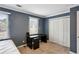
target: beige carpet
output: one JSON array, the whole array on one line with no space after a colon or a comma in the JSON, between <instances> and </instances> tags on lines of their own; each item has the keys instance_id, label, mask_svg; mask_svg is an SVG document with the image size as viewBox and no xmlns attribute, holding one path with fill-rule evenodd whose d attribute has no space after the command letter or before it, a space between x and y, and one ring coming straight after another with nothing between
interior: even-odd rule
<instances>
[{"instance_id":1,"label":"beige carpet","mask_svg":"<svg viewBox=\"0 0 79 59\"><path fill-rule=\"evenodd\" d=\"M18 48L21 53L24 54L68 54L69 50L69 48L65 47L55 43L47 42L49 43L40 43L40 48L36 49L37 50L30 49L30 48L26 46L27 47L22 47Z\"/></svg>"}]
</instances>

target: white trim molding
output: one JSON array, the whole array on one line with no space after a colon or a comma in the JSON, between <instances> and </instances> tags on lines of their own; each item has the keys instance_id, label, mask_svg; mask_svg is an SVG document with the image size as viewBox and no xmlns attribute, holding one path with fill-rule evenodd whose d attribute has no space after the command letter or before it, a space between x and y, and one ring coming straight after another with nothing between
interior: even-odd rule
<instances>
[{"instance_id":1,"label":"white trim molding","mask_svg":"<svg viewBox=\"0 0 79 59\"><path fill-rule=\"evenodd\" d=\"M69 54L77 54L71 51L69 51Z\"/></svg>"},{"instance_id":2,"label":"white trim molding","mask_svg":"<svg viewBox=\"0 0 79 59\"><path fill-rule=\"evenodd\" d=\"M23 45L21 45L16 48L20 48L28 45L25 44Z\"/></svg>"}]
</instances>

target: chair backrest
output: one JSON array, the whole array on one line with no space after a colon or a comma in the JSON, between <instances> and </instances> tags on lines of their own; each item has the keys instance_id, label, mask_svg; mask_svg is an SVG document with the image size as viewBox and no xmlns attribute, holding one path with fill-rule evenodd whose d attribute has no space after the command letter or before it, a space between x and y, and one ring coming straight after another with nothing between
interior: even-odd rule
<instances>
[{"instance_id":1,"label":"chair backrest","mask_svg":"<svg viewBox=\"0 0 79 59\"><path fill-rule=\"evenodd\" d=\"M29 33L30 32L26 32L26 41L27 43L30 38Z\"/></svg>"},{"instance_id":2,"label":"chair backrest","mask_svg":"<svg viewBox=\"0 0 79 59\"><path fill-rule=\"evenodd\" d=\"M26 37L30 36L29 35L29 32L26 32Z\"/></svg>"}]
</instances>

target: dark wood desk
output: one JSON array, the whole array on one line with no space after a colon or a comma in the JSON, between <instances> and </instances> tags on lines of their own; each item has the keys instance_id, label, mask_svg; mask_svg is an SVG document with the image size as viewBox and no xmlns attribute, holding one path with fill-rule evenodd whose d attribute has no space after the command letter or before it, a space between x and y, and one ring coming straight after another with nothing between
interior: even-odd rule
<instances>
[{"instance_id":1,"label":"dark wood desk","mask_svg":"<svg viewBox=\"0 0 79 59\"><path fill-rule=\"evenodd\" d=\"M30 37L31 37L35 36L33 37L38 36L39 37L39 41L40 39L42 43L43 42L47 43L47 36L44 34L31 34Z\"/></svg>"},{"instance_id":2,"label":"dark wood desk","mask_svg":"<svg viewBox=\"0 0 79 59\"><path fill-rule=\"evenodd\" d=\"M27 40L26 38L27 42L27 46L31 48L32 50L32 48L35 49L39 48L40 44L39 46L40 43L39 42L41 39L41 42L45 42L46 44L47 40L46 35L44 34L29 34L31 35L27 35Z\"/></svg>"}]
</instances>

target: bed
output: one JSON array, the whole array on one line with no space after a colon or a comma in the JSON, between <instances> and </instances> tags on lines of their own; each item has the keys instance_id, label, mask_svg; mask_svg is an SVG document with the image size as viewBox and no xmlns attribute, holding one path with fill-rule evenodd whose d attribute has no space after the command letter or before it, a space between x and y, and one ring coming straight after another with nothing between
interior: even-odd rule
<instances>
[{"instance_id":1,"label":"bed","mask_svg":"<svg viewBox=\"0 0 79 59\"><path fill-rule=\"evenodd\" d=\"M7 39L3 40L0 40L0 54L20 54L19 50L17 48L14 43L11 39Z\"/></svg>"}]
</instances>

